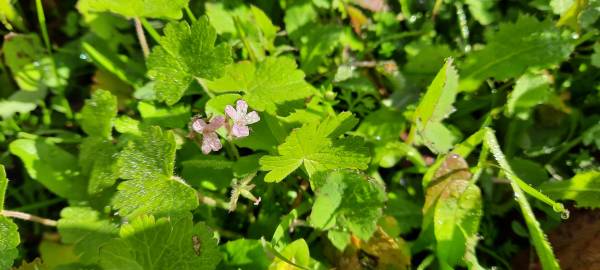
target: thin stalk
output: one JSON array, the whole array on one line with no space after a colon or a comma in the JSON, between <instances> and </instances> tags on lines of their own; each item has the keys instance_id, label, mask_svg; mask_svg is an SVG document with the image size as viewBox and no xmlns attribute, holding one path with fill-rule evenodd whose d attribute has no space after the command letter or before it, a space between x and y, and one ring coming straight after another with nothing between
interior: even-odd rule
<instances>
[{"instance_id":1,"label":"thin stalk","mask_svg":"<svg viewBox=\"0 0 600 270\"><path fill-rule=\"evenodd\" d=\"M507 178L511 181L511 185L515 184L519 187L519 191L523 191L528 194L552 207L555 211L561 213L566 211L562 203L558 203L548 197L522 180L521 178L516 175L510 166L498 143L493 130L488 128L485 137L486 144L487 144L496 160L502 169L506 174Z\"/></svg>"},{"instance_id":2,"label":"thin stalk","mask_svg":"<svg viewBox=\"0 0 600 270\"><path fill-rule=\"evenodd\" d=\"M222 200L213 198L202 194L203 193L197 192L196 192L199 199L200 203L213 207L218 207L224 209L229 210L229 203Z\"/></svg>"},{"instance_id":3,"label":"thin stalk","mask_svg":"<svg viewBox=\"0 0 600 270\"><path fill-rule=\"evenodd\" d=\"M231 153L233 156L234 160L238 160L240 159L240 155L238 150L236 146L235 146L231 140L227 140L227 144L230 148L231 149Z\"/></svg>"},{"instance_id":4,"label":"thin stalk","mask_svg":"<svg viewBox=\"0 0 600 270\"><path fill-rule=\"evenodd\" d=\"M470 31L468 27L468 23L466 17L466 15L464 9L463 4L459 2L455 3L457 18L458 16L459 28L460 32L463 39L463 50L466 54L467 53L471 51L471 46L469 42Z\"/></svg>"},{"instance_id":5,"label":"thin stalk","mask_svg":"<svg viewBox=\"0 0 600 270\"><path fill-rule=\"evenodd\" d=\"M257 62L258 59L255 53L247 39L244 31L241 27L241 23L238 17L234 15L234 24L237 32L244 46L248 52L250 58L252 62Z\"/></svg>"},{"instance_id":6,"label":"thin stalk","mask_svg":"<svg viewBox=\"0 0 600 270\"><path fill-rule=\"evenodd\" d=\"M193 23L194 22L196 21L196 18L189 7L190 6L186 6L185 8L184 6L184 9L187 15Z\"/></svg>"},{"instance_id":7,"label":"thin stalk","mask_svg":"<svg viewBox=\"0 0 600 270\"><path fill-rule=\"evenodd\" d=\"M554 202L522 181L519 177L515 175L501 150L493 130L486 127L485 141L494 157L500 166L506 173L507 177L514 192L514 197L520 208L529 232L532 243L536 250L543 269L561 269L554 255L552 248L538 222L525 195L524 191L534 197L552 205L554 210L558 212L567 213L562 204Z\"/></svg>"},{"instance_id":8,"label":"thin stalk","mask_svg":"<svg viewBox=\"0 0 600 270\"><path fill-rule=\"evenodd\" d=\"M136 17L134 20L135 28L138 40L140 44L144 57L145 58L147 58L150 52L149 46L146 39L142 25L140 19Z\"/></svg>"},{"instance_id":9,"label":"thin stalk","mask_svg":"<svg viewBox=\"0 0 600 270\"><path fill-rule=\"evenodd\" d=\"M59 78L57 68L54 59L53 55L50 41L46 24L46 20L41 0L36 0L36 8L38 20L42 34L42 37L48 53L50 57L51 68L52 68L55 78L58 82Z\"/></svg>"},{"instance_id":10,"label":"thin stalk","mask_svg":"<svg viewBox=\"0 0 600 270\"><path fill-rule=\"evenodd\" d=\"M139 19L143 27L148 33L152 38L154 41L160 44L160 39L161 41L160 35L145 18L141 18Z\"/></svg>"},{"instance_id":11,"label":"thin stalk","mask_svg":"<svg viewBox=\"0 0 600 270\"><path fill-rule=\"evenodd\" d=\"M215 94L210 91L205 84L201 78L196 78L196 80L201 86L204 91L207 95L207 96L211 98L215 97Z\"/></svg>"},{"instance_id":12,"label":"thin stalk","mask_svg":"<svg viewBox=\"0 0 600 270\"><path fill-rule=\"evenodd\" d=\"M482 251L498 261L503 264L506 269L512 269L511 265L503 258L498 255L493 251L483 246L479 245L478 244L476 248Z\"/></svg>"},{"instance_id":13,"label":"thin stalk","mask_svg":"<svg viewBox=\"0 0 600 270\"><path fill-rule=\"evenodd\" d=\"M44 208L57 203L64 201L64 199L62 198L55 198L51 199L20 207L14 209L14 211L22 211L20 212L35 210L40 208Z\"/></svg>"},{"instance_id":14,"label":"thin stalk","mask_svg":"<svg viewBox=\"0 0 600 270\"><path fill-rule=\"evenodd\" d=\"M0 214L7 217L15 218L28 221L39 223L46 226L56 227L57 225L57 221L40 217L26 213L22 212L15 211L3 210Z\"/></svg>"},{"instance_id":15,"label":"thin stalk","mask_svg":"<svg viewBox=\"0 0 600 270\"><path fill-rule=\"evenodd\" d=\"M44 41L47 50L50 55L52 53L51 46L47 29L45 16L41 0L36 0L36 5L37 15L41 31L42 31L42 37Z\"/></svg>"}]
</instances>

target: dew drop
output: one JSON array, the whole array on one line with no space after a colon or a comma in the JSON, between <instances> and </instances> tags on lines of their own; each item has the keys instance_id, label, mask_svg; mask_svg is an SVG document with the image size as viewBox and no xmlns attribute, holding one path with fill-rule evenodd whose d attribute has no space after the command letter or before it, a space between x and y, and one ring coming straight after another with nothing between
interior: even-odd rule
<instances>
[{"instance_id":1,"label":"dew drop","mask_svg":"<svg viewBox=\"0 0 600 270\"><path fill-rule=\"evenodd\" d=\"M570 215L570 211L566 209L560 214L560 215L562 219L569 219Z\"/></svg>"}]
</instances>

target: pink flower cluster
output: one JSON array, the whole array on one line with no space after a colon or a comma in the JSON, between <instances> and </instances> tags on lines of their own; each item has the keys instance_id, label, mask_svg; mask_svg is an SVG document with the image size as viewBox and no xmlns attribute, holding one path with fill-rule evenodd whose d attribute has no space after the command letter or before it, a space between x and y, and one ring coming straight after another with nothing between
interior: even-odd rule
<instances>
[{"instance_id":1,"label":"pink flower cluster","mask_svg":"<svg viewBox=\"0 0 600 270\"><path fill-rule=\"evenodd\" d=\"M201 149L204 154L208 154L212 151L217 151L221 149L222 145L216 131L220 128L224 126L230 136L237 138L247 137L251 131L248 125L258 122L261 119L256 111L248 112L248 104L243 100L238 100L236 103L236 108L230 105L225 106L225 111L226 117L221 116L217 116L211 119L209 123L199 117L194 117L192 120L191 126L194 131L202 135L202 145ZM230 118L233 123L232 127L229 123Z\"/></svg>"}]
</instances>

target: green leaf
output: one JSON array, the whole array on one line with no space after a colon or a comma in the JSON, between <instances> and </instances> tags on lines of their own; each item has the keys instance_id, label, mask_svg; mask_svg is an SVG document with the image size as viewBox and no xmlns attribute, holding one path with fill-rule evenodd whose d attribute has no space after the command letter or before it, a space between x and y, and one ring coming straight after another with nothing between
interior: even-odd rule
<instances>
[{"instance_id":1,"label":"green leaf","mask_svg":"<svg viewBox=\"0 0 600 270\"><path fill-rule=\"evenodd\" d=\"M492 77L497 80L503 80L521 75L528 69L539 69L546 68L566 60L575 47L569 37L561 35L559 29L555 28L552 22L548 20L541 22L531 16L521 14L515 23L501 23L497 31L486 35L487 44L484 49L469 54L461 68L462 78L460 84L460 90L475 90L483 80Z\"/></svg>"},{"instance_id":2,"label":"green leaf","mask_svg":"<svg viewBox=\"0 0 600 270\"><path fill-rule=\"evenodd\" d=\"M215 269L221 258L216 241L211 230L203 223L193 224L192 215L187 215L177 218L173 217L156 219L151 216L141 216L122 226L120 232L120 238L114 240L100 248L101 260L100 265L107 270L129 269L148 270L171 269L175 267L182 270L203 269Z\"/></svg>"},{"instance_id":3,"label":"green leaf","mask_svg":"<svg viewBox=\"0 0 600 270\"><path fill-rule=\"evenodd\" d=\"M4 204L5 196L8 185L8 180L6 176L5 166L0 164L0 214L4 209Z\"/></svg>"},{"instance_id":4,"label":"green leaf","mask_svg":"<svg viewBox=\"0 0 600 270\"><path fill-rule=\"evenodd\" d=\"M481 193L478 187L466 179L452 179L442 192L435 207L434 214L434 232L437 243L436 247L438 259L451 266L459 264L463 259L467 250L467 240L476 237L480 220L483 214L482 207Z\"/></svg>"},{"instance_id":5,"label":"green leaf","mask_svg":"<svg viewBox=\"0 0 600 270\"><path fill-rule=\"evenodd\" d=\"M125 2L118 0L80 0L80 2L84 2L85 5L89 6L89 9L97 12L108 11L119 14L126 17L146 17L153 18L176 19L180 19L182 16L182 9L188 5L189 0L129 0Z\"/></svg>"},{"instance_id":6,"label":"green leaf","mask_svg":"<svg viewBox=\"0 0 600 270\"><path fill-rule=\"evenodd\" d=\"M407 45L405 50L407 51L407 59L406 63L402 69L402 73L406 76L409 81L420 87L424 87L429 84L443 66L445 61L449 57L454 57L458 55L456 52L451 50L450 47L444 44L423 44L423 42L414 42Z\"/></svg>"},{"instance_id":7,"label":"green leaf","mask_svg":"<svg viewBox=\"0 0 600 270\"><path fill-rule=\"evenodd\" d=\"M190 107L184 104L176 104L172 106L167 106L145 102L139 102L137 106L139 112L144 120L144 122L150 125L157 125L166 128L185 128L190 120Z\"/></svg>"},{"instance_id":8,"label":"green leaf","mask_svg":"<svg viewBox=\"0 0 600 270\"><path fill-rule=\"evenodd\" d=\"M259 240L245 239L239 239L237 240L228 242L222 246L223 260L222 264L226 266L230 269L240 269L244 270L265 269L270 265L270 261L260 241Z\"/></svg>"},{"instance_id":9,"label":"green leaf","mask_svg":"<svg viewBox=\"0 0 600 270\"><path fill-rule=\"evenodd\" d=\"M314 27L300 39L300 44L297 45L300 49L300 59L301 67L307 74L311 74L315 73L322 63L328 60L328 55L335 51L340 44L341 44L342 28L336 25L319 25Z\"/></svg>"},{"instance_id":10,"label":"green leaf","mask_svg":"<svg viewBox=\"0 0 600 270\"><path fill-rule=\"evenodd\" d=\"M119 177L119 173L116 158L118 153L116 148L110 140L98 137L88 137L83 140L80 146L79 161L83 173L89 176L87 191L91 194L95 194L113 185Z\"/></svg>"},{"instance_id":11,"label":"green leaf","mask_svg":"<svg viewBox=\"0 0 600 270\"><path fill-rule=\"evenodd\" d=\"M175 177L169 178L162 176L154 178L139 179L121 182L118 187L118 190L112 201L112 205L116 208L121 216L131 218L146 214L152 214L156 216L169 216L187 212L198 207L199 203L196 191L181 180Z\"/></svg>"},{"instance_id":12,"label":"green leaf","mask_svg":"<svg viewBox=\"0 0 600 270\"><path fill-rule=\"evenodd\" d=\"M496 20L499 14L493 10L495 8L497 1L493 0L466 0L465 2L468 6L470 12L473 16L480 24L484 25L488 25Z\"/></svg>"},{"instance_id":13,"label":"green leaf","mask_svg":"<svg viewBox=\"0 0 600 270\"><path fill-rule=\"evenodd\" d=\"M573 200L577 203L577 207L583 207L600 208L600 171L590 171L579 173L569 180L550 182L546 182L540 186L541 191L545 193L553 199L568 200Z\"/></svg>"},{"instance_id":14,"label":"green leaf","mask_svg":"<svg viewBox=\"0 0 600 270\"><path fill-rule=\"evenodd\" d=\"M35 140L29 139L18 139L9 144L9 149L12 154L18 156L22 161L30 176L42 184L49 190L61 197L76 200L80 200L86 197L86 184L85 180L80 173L77 160L75 156L50 142L47 140L39 139Z\"/></svg>"},{"instance_id":15,"label":"green leaf","mask_svg":"<svg viewBox=\"0 0 600 270\"><path fill-rule=\"evenodd\" d=\"M234 177L232 169L234 162L228 160L221 156L214 156L208 155L196 159L186 160L181 163L183 169L181 175L185 179L192 185L197 187L201 187L208 190L216 191L230 187L231 181Z\"/></svg>"},{"instance_id":16,"label":"green leaf","mask_svg":"<svg viewBox=\"0 0 600 270\"><path fill-rule=\"evenodd\" d=\"M594 44L594 52L591 57L591 64L596 67L600 67L600 42L598 42Z\"/></svg>"},{"instance_id":17,"label":"green leaf","mask_svg":"<svg viewBox=\"0 0 600 270\"><path fill-rule=\"evenodd\" d=\"M596 148L600 149L600 122L599 122L594 125L583 132L582 136L582 140L583 144L587 146L592 144L596 146Z\"/></svg>"},{"instance_id":18,"label":"green leaf","mask_svg":"<svg viewBox=\"0 0 600 270\"><path fill-rule=\"evenodd\" d=\"M289 268L294 266L300 269L308 269L311 260L307 243L304 239L298 239L288 245L282 250L280 254L286 260L282 260L279 256L275 257L268 269L271 270L289 269ZM288 263L293 262L293 266Z\"/></svg>"},{"instance_id":19,"label":"green leaf","mask_svg":"<svg viewBox=\"0 0 600 270\"><path fill-rule=\"evenodd\" d=\"M222 78L212 81L206 81L206 85L211 91L219 93L234 92L240 92L244 93L244 98L252 108L261 111L268 111L274 113L279 105L291 101L304 99L314 93L313 87L304 80L304 73L298 69L294 60L286 57L268 57L264 61L254 64L247 61L242 61L230 66L226 68L225 74Z\"/></svg>"},{"instance_id":20,"label":"green leaf","mask_svg":"<svg viewBox=\"0 0 600 270\"><path fill-rule=\"evenodd\" d=\"M13 221L6 217L0 215L0 269L9 269L13 264L14 259L16 259L19 253L18 254L17 246L19 245L20 241L17 225L13 223Z\"/></svg>"},{"instance_id":21,"label":"green leaf","mask_svg":"<svg viewBox=\"0 0 600 270\"><path fill-rule=\"evenodd\" d=\"M185 91L196 78L213 79L221 76L225 67L232 62L231 50L224 42L215 47L216 35L215 29L211 26L207 17L203 17L193 22L191 27L185 22L171 22L164 28L164 36L159 40L160 45L153 48L152 52L147 59L148 75L156 81L155 89L158 100L164 101L169 105L176 103L183 95Z\"/></svg>"},{"instance_id":22,"label":"green leaf","mask_svg":"<svg viewBox=\"0 0 600 270\"><path fill-rule=\"evenodd\" d=\"M302 31L306 25L318 20L318 15L316 10L311 3L314 1L306 0L305 0L291 2L290 6L286 7L284 21L286 30L291 37L296 38L302 36L304 32Z\"/></svg>"},{"instance_id":23,"label":"green leaf","mask_svg":"<svg viewBox=\"0 0 600 270\"><path fill-rule=\"evenodd\" d=\"M154 179L160 175L169 177L173 175L176 147L175 138L172 131L164 131L159 127L153 126L143 128L142 133L131 140L119 154L117 162L121 178L142 180L147 179Z\"/></svg>"},{"instance_id":24,"label":"green leaf","mask_svg":"<svg viewBox=\"0 0 600 270\"><path fill-rule=\"evenodd\" d=\"M525 120L529 118L532 110L535 106L546 102L550 97L551 92L550 91L549 79L544 75L525 74L518 79L514 89L509 95L505 109L506 116L515 116L518 118Z\"/></svg>"},{"instance_id":25,"label":"green leaf","mask_svg":"<svg viewBox=\"0 0 600 270\"><path fill-rule=\"evenodd\" d=\"M28 113L36 109L46 96L47 92L43 87L35 91L27 91L21 90L17 91L5 100L0 100L0 116L4 118L11 118L14 114L19 113L23 114Z\"/></svg>"},{"instance_id":26,"label":"green leaf","mask_svg":"<svg viewBox=\"0 0 600 270\"><path fill-rule=\"evenodd\" d=\"M111 137L113 121L117 114L117 97L112 95L109 91L103 90L96 90L92 95L90 99L86 100L83 108L81 111L81 117L80 121L81 127L89 136L97 136L107 138Z\"/></svg>"},{"instance_id":27,"label":"green leaf","mask_svg":"<svg viewBox=\"0 0 600 270\"><path fill-rule=\"evenodd\" d=\"M552 9L553 13L557 14L561 14L567 11L572 4L578 0L550 0L549 4Z\"/></svg>"},{"instance_id":28,"label":"green leaf","mask_svg":"<svg viewBox=\"0 0 600 270\"><path fill-rule=\"evenodd\" d=\"M394 141L400 138L400 134L406 128L406 123L404 120L400 111L396 111L386 107L383 107L367 115L361 122L356 131L356 133L364 137L366 141L371 141L377 143L384 143L390 141Z\"/></svg>"},{"instance_id":29,"label":"green leaf","mask_svg":"<svg viewBox=\"0 0 600 270\"><path fill-rule=\"evenodd\" d=\"M87 263L91 264L99 262L99 255L100 247L118 235L118 226L105 218L100 218L100 213L88 207L66 207L61 212L61 218L58 222L57 227L61 237L61 242L69 244L74 244L74 253L79 256L82 263Z\"/></svg>"},{"instance_id":30,"label":"green leaf","mask_svg":"<svg viewBox=\"0 0 600 270\"><path fill-rule=\"evenodd\" d=\"M310 224L316 228L323 230L330 229L337 225L344 228L355 234L358 238L367 241L376 229L378 221L382 214L382 209L386 200L386 196L384 191L384 187L352 170L335 170L316 174L311 180L313 187L316 191L316 197L310 217Z\"/></svg>"},{"instance_id":31,"label":"green leaf","mask_svg":"<svg viewBox=\"0 0 600 270\"><path fill-rule=\"evenodd\" d=\"M532 243L535 248L541 263L543 269L561 269L553 252L552 248L538 222L534 215L530 205L521 187L527 186L527 184L520 184L521 180L515 175L501 150L496 138L492 129L485 129L485 141L494 157L502 169L505 171L514 192L514 196L518 203L525 220L525 222L529 231ZM532 195L532 190L527 192ZM534 191L536 190L530 187Z\"/></svg>"},{"instance_id":32,"label":"green leaf","mask_svg":"<svg viewBox=\"0 0 600 270\"><path fill-rule=\"evenodd\" d=\"M5 37L5 41L2 48L4 59L7 65L10 69L19 88L28 91L34 91L40 86L40 82L42 79L42 72L32 64L44 57L44 48L41 43L40 38L35 34L19 34L11 33Z\"/></svg>"},{"instance_id":33,"label":"green leaf","mask_svg":"<svg viewBox=\"0 0 600 270\"><path fill-rule=\"evenodd\" d=\"M568 9L561 13L560 19L556 24L556 26L567 26L575 31L579 31L580 27L578 18L581 13L586 7L588 4L588 0L575 0Z\"/></svg>"},{"instance_id":34,"label":"green leaf","mask_svg":"<svg viewBox=\"0 0 600 270\"><path fill-rule=\"evenodd\" d=\"M385 209L385 213L394 217L398 222L399 229L401 233L408 233L412 229L417 228L421 225L423 217L421 206L416 200L416 199L410 196L404 190L399 192L388 192L387 195L388 199L387 203L387 207Z\"/></svg>"},{"instance_id":35,"label":"green leaf","mask_svg":"<svg viewBox=\"0 0 600 270\"><path fill-rule=\"evenodd\" d=\"M370 157L362 139L354 137L337 138L342 134L352 128L356 123L355 118L349 112L345 112L333 117L329 117L320 123L313 123L304 125L300 128L294 130L278 148L278 155L273 155L265 156L260 159L261 170L265 170L269 171L265 177L265 181L270 182L279 182L298 168L303 165L309 176L319 171L342 168L362 169L363 170L367 168Z\"/></svg>"},{"instance_id":36,"label":"green leaf","mask_svg":"<svg viewBox=\"0 0 600 270\"><path fill-rule=\"evenodd\" d=\"M413 135L416 133L430 150L436 153L445 153L449 151L453 144L453 140L448 139L453 137L448 129L441 122L452 113L454 109L452 105L456 98L458 82L458 75L452 64L453 60L449 58L434 79L415 110L413 117L415 125L411 131Z\"/></svg>"}]
</instances>

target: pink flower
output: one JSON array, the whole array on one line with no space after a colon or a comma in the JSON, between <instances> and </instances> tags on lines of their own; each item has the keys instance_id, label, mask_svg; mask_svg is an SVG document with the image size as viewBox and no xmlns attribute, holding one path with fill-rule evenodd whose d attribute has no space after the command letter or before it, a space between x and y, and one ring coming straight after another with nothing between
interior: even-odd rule
<instances>
[{"instance_id":1,"label":"pink flower","mask_svg":"<svg viewBox=\"0 0 600 270\"><path fill-rule=\"evenodd\" d=\"M247 125L255 123L259 121L260 119L257 112L253 111L247 114L248 104L243 100L238 100L236 103L236 110L231 105L227 105L225 109L226 114L233 120L233 126L231 131L233 136L239 138L245 137L249 135L249 128Z\"/></svg>"},{"instance_id":2,"label":"pink flower","mask_svg":"<svg viewBox=\"0 0 600 270\"><path fill-rule=\"evenodd\" d=\"M194 119L192 123L192 128L194 131L203 135L202 147L201 148L203 153L206 154L210 153L212 151L216 151L221 150L222 146L218 136L216 132L217 129L223 126L225 119L223 116L216 116L207 124L203 119L199 118Z\"/></svg>"}]
</instances>

